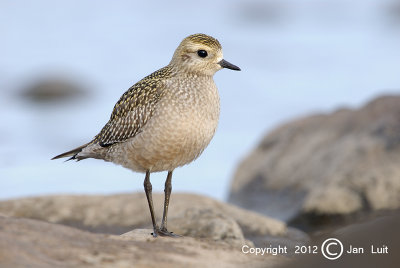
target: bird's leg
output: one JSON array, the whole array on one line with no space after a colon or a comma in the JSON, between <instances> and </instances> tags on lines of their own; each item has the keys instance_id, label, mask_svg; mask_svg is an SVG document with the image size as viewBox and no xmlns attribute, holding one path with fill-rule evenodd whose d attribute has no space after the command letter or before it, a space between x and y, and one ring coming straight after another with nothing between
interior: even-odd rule
<instances>
[{"instance_id":1,"label":"bird's leg","mask_svg":"<svg viewBox=\"0 0 400 268\"><path fill-rule=\"evenodd\" d=\"M167 217L169 204L171 192L172 190L172 186L171 182L172 178L172 171L169 171L165 183L165 187L164 191L165 193L164 208L162 221L160 230L159 234L164 236L179 237L179 235L173 234L174 233L168 231L167 228Z\"/></svg>"},{"instance_id":2,"label":"bird's leg","mask_svg":"<svg viewBox=\"0 0 400 268\"><path fill-rule=\"evenodd\" d=\"M165 192L164 208L162 221L160 230L165 231L167 231L167 217L169 204L170 196L172 189L171 178L172 180L172 171L169 171L165 183L164 194Z\"/></svg>"},{"instance_id":3,"label":"bird's leg","mask_svg":"<svg viewBox=\"0 0 400 268\"><path fill-rule=\"evenodd\" d=\"M148 203L150 211L153 227L153 234L152 232L153 237L157 237L158 232L159 230L155 219L153 206L152 195L152 185L150 181L150 171L146 171L146 174L144 182L144 187Z\"/></svg>"}]
</instances>

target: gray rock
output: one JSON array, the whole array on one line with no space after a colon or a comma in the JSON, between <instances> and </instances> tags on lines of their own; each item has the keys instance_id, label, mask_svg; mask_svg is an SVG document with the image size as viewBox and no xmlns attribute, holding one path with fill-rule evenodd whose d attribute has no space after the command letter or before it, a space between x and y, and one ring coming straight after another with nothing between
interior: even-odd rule
<instances>
[{"instance_id":1,"label":"gray rock","mask_svg":"<svg viewBox=\"0 0 400 268\"><path fill-rule=\"evenodd\" d=\"M169 220L169 225L172 226L176 233L184 236L188 236L200 238L209 238L217 241L221 240L232 241L238 244L243 244L245 241L242 230L234 219L227 215L209 208L205 209L189 209Z\"/></svg>"},{"instance_id":2,"label":"gray rock","mask_svg":"<svg viewBox=\"0 0 400 268\"><path fill-rule=\"evenodd\" d=\"M26 198L0 202L0 213L8 216L29 218L68 225L93 232L113 234L121 234L137 228L151 228L151 222L145 195L141 193L135 194L125 194L105 196L54 196ZM206 197L192 194L173 194L169 209L168 230L181 235L227 242L231 244L240 245L244 243L252 244L249 238L253 239L258 245L271 240L276 244L281 242L286 244L290 242L307 240L307 236L293 236L293 232L289 232L285 223L262 215L255 212L250 211ZM153 199L155 206L155 212L159 221L162 214L163 194L153 193Z\"/></svg>"},{"instance_id":3,"label":"gray rock","mask_svg":"<svg viewBox=\"0 0 400 268\"><path fill-rule=\"evenodd\" d=\"M295 268L322 267L326 268L347 267L354 267L373 268L377 267L394 268L398 268L400 261L400 254L397 253L400 251L400 232L399 228L400 222L400 212L394 213L392 212L385 215L376 217L360 223L352 224L346 227L325 234L309 243L312 247L317 246L317 254L300 254L280 268ZM343 253L337 260L329 260L324 257L321 252L321 247L324 241L329 238L337 238L343 244ZM354 248L363 248L364 253L356 254L350 254L346 252L350 249L350 245ZM334 254L340 252L340 246L334 245L330 247L330 252ZM371 246L374 246L376 253L379 249L383 254L371 253Z\"/></svg>"},{"instance_id":4,"label":"gray rock","mask_svg":"<svg viewBox=\"0 0 400 268\"><path fill-rule=\"evenodd\" d=\"M285 221L305 217L309 219L319 215L351 215L361 212L400 208L400 96L388 96L375 99L358 110L342 109L330 114L316 115L290 122L269 133L258 146L239 166L232 183L229 200L233 203Z\"/></svg>"},{"instance_id":5,"label":"gray rock","mask_svg":"<svg viewBox=\"0 0 400 268\"><path fill-rule=\"evenodd\" d=\"M111 267L115 268L132 267L242 267L246 266L259 267L271 266L286 261L286 257L266 255L255 257L251 255L242 254L238 248L227 243L218 243L212 240L196 239L189 237L173 238L159 237L155 239L147 234L152 230L136 230L122 236L98 234L94 234L58 224L53 224L40 221L20 218L21 219L0 216L0 268L29 267Z\"/></svg>"},{"instance_id":6,"label":"gray rock","mask_svg":"<svg viewBox=\"0 0 400 268\"><path fill-rule=\"evenodd\" d=\"M84 87L80 85L75 81L69 79L58 77L48 77L46 78L38 79L27 86L23 89L20 94L22 98L35 103L43 103L56 102L75 99L76 98L85 96L88 93Z\"/></svg>"}]
</instances>

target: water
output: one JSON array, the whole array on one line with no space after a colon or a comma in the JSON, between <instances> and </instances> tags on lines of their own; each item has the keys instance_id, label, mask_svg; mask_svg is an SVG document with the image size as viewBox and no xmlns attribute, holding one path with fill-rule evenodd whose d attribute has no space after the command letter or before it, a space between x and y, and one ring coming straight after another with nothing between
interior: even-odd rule
<instances>
[{"instance_id":1,"label":"water","mask_svg":"<svg viewBox=\"0 0 400 268\"><path fill-rule=\"evenodd\" d=\"M221 117L216 136L200 158L192 164L176 170L173 179L173 190L204 194L221 200L225 199L236 165L257 143L266 132L288 120L315 112L329 112L341 106L356 107L375 96L389 92L397 93L400 86L399 66L400 62L400 16L391 9L399 1L389 0L265 1L216 1L206 0L201 2L175 1L156 2L112 1L56 1L43 0L32 2L4 1L0 3L0 54L0 199L35 195L69 193L112 193L134 191L142 191L143 174L134 173L121 167L98 160L87 160L76 163L48 160L53 156L87 142L97 133L108 119L113 106L123 92L141 78L168 63L176 47L185 36L199 32L207 33L219 39L224 48L225 59L241 67L243 72L222 70L214 76L220 90L221 100ZM50 75L68 77L89 88L90 96L74 102L40 105L23 101L18 96L18 91L38 77ZM154 191L162 191L166 173L152 175Z\"/></svg>"}]
</instances>

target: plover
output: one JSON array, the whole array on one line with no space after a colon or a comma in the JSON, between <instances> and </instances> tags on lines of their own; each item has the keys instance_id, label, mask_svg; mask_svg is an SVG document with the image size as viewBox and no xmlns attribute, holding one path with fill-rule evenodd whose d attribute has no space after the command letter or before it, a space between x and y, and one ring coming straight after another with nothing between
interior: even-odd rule
<instances>
[{"instance_id":1,"label":"plover","mask_svg":"<svg viewBox=\"0 0 400 268\"><path fill-rule=\"evenodd\" d=\"M208 145L215 133L219 119L220 105L218 91L212 77L219 69L226 68L239 71L240 68L223 59L222 49L218 40L205 34L195 34L187 37L182 41L176 50L169 64L139 81L126 91L115 105L109 120L99 133L88 143L53 158L71 157L67 160L80 160L88 158L102 159L120 165L137 172L145 172L144 187L150 211L153 228L153 235L177 236L167 230L167 218L170 196L172 188L171 181L174 169L189 163L196 159ZM150 180L150 172L168 171L165 187L164 210L160 229L157 225L153 209L152 192L152 186Z\"/></svg>"}]
</instances>

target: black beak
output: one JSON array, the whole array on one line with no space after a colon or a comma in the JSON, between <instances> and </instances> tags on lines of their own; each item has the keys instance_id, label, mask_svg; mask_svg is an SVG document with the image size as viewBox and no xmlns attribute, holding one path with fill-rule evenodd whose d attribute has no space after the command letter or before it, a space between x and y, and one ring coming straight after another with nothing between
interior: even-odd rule
<instances>
[{"instance_id":1,"label":"black beak","mask_svg":"<svg viewBox=\"0 0 400 268\"><path fill-rule=\"evenodd\" d=\"M223 59L219 62L219 65L223 68L227 68L232 70L241 71L241 70L238 66L234 65Z\"/></svg>"}]
</instances>

